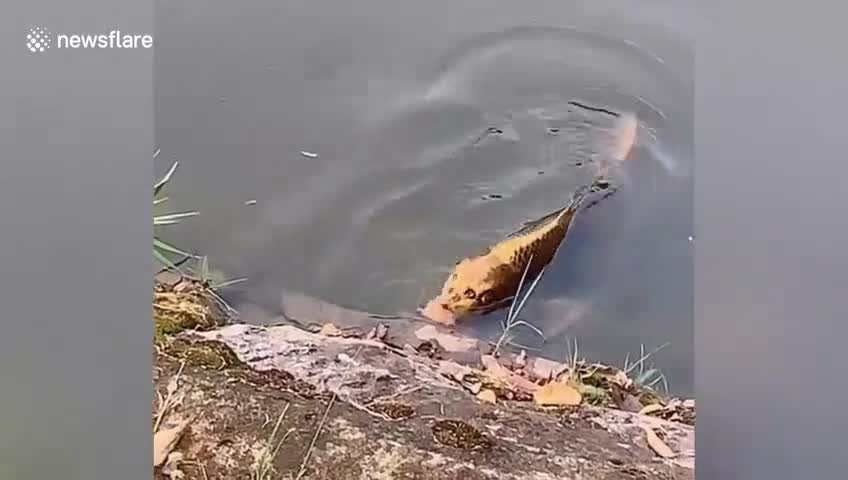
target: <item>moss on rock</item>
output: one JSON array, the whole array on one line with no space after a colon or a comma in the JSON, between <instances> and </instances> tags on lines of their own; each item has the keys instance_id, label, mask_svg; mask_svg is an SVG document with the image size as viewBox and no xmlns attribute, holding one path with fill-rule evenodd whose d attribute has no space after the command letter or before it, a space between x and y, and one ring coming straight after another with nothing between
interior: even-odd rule
<instances>
[{"instance_id":1,"label":"moss on rock","mask_svg":"<svg viewBox=\"0 0 848 480\"><path fill-rule=\"evenodd\" d=\"M599 406L606 406L611 403L611 398L608 392L603 388L585 383L581 382L573 382L572 385L581 395L584 401L590 405Z\"/></svg>"},{"instance_id":2,"label":"moss on rock","mask_svg":"<svg viewBox=\"0 0 848 480\"><path fill-rule=\"evenodd\" d=\"M208 330L223 325L226 319L219 308L215 308L215 302L212 298L212 294L203 283L189 279L181 279L173 285L157 281L155 285L153 304L154 342L158 345L164 344L168 337L175 335L187 330Z\"/></svg>"},{"instance_id":3,"label":"moss on rock","mask_svg":"<svg viewBox=\"0 0 848 480\"><path fill-rule=\"evenodd\" d=\"M435 423L432 430L435 440L439 443L452 447L462 449L488 449L492 447L492 441L485 436L476 428L464 422L456 420L442 420Z\"/></svg>"},{"instance_id":4,"label":"moss on rock","mask_svg":"<svg viewBox=\"0 0 848 480\"><path fill-rule=\"evenodd\" d=\"M178 359L185 361L187 365L196 367L216 369L215 370L243 368L245 365L228 346L220 342L209 340L202 340L187 338L175 338L165 346L165 353Z\"/></svg>"}]
</instances>

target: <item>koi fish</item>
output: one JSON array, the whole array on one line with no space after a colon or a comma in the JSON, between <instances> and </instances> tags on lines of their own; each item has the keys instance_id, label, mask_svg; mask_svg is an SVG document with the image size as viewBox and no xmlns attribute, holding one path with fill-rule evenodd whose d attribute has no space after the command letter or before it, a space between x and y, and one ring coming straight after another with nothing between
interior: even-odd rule
<instances>
[{"instance_id":1,"label":"koi fish","mask_svg":"<svg viewBox=\"0 0 848 480\"><path fill-rule=\"evenodd\" d=\"M593 182L578 189L565 206L536 220L526 223L519 229L478 256L463 259L457 262L453 271L446 280L439 294L417 312L429 320L448 325L452 325L473 315L483 315L508 307L513 300L525 271L528 279L535 278L554 258L560 246L564 241L581 207L590 207L601 200L585 204L590 194L610 189L606 196L612 193L608 177L611 168L627 158L636 141L637 122L634 115L622 115L616 133L616 137L599 168Z\"/></svg>"}]
</instances>

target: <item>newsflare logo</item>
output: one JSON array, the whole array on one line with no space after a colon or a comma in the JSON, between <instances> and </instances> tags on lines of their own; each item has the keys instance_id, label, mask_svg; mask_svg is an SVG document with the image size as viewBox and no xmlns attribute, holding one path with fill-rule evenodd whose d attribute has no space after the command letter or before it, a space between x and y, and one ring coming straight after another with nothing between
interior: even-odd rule
<instances>
[{"instance_id":1,"label":"newsflare logo","mask_svg":"<svg viewBox=\"0 0 848 480\"><path fill-rule=\"evenodd\" d=\"M72 49L132 49L141 48L148 49L153 46L153 37L148 34L126 34L116 29L104 34L58 34L54 35L45 27L37 26L29 29L26 38L26 48L33 53L43 53L53 48L57 50Z\"/></svg>"},{"instance_id":2,"label":"newsflare logo","mask_svg":"<svg viewBox=\"0 0 848 480\"><path fill-rule=\"evenodd\" d=\"M30 29L29 33L27 35L27 39L26 46L31 53L42 53L47 51L51 47L52 41L52 37L50 33L46 28L40 27L35 27Z\"/></svg>"}]
</instances>

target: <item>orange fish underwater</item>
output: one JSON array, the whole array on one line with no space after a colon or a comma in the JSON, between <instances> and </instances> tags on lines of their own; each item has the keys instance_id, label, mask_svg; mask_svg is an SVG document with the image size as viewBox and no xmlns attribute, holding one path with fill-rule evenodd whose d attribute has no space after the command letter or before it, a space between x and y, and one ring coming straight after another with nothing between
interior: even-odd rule
<instances>
[{"instance_id":1,"label":"orange fish underwater","mask_svg":"<svg viewBox=\"0 0 848 480\"><path fill-rule=\"evenodd\" d=\"M526 277L530 282L553 260L560 246L564 241L577 213L581 210L590 194L608 189L609 185L608 177L610 169L628 157L636 142L638 123L634 114L621 114L618 119L613 143L599 163L597 174L591 185L584 186L575 192L567 205L537 220L525 223L523 227L477 256L460 260L446 280L439 294L418 311L429 320L448 325L452 325L471 316L491 313L509 306L513 299L526 268Z\"/></svg>"}]
</instances>

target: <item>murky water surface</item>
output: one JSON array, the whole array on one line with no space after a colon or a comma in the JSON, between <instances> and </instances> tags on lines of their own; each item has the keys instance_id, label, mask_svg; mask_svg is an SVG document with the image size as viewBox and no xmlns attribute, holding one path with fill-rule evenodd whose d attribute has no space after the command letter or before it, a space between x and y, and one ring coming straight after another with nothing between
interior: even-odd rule
<instances>
[{"instance_id":1,"label":"murky water surface","mask_svg":"<svg viewBox=\"0 0 848 480\"><path fill-rule=\"evenodd\" d=\"M238 2L186 0L158 3L156 72L158 175L175 160L182 162L169 194L173 208L202 210L201 215L173 229L168 239L209 255L219 269L251 279L230 297L246 310L276 316L281 291L296 291L352 308L383 314L409 312L435 294L456 260L474 254L529 221L561 206L578 186L587 183L615 118L568 102L637 114L641 123L639 145L616 178L622 186L618 193L582 214L523 317L542 328L549 338L543 346L530 334L517 339L560 359L575 335L582 353L597 360L622 364L625 354L671 342L652 359L666 372L672 390L685 395L693 391L692 95L691 20L689 4L669 1L452 1L402 2L384 0L284 2L268 0ZM485 337L497 336L499 314L466 327Z\"/></svg>"}]
</instances>

